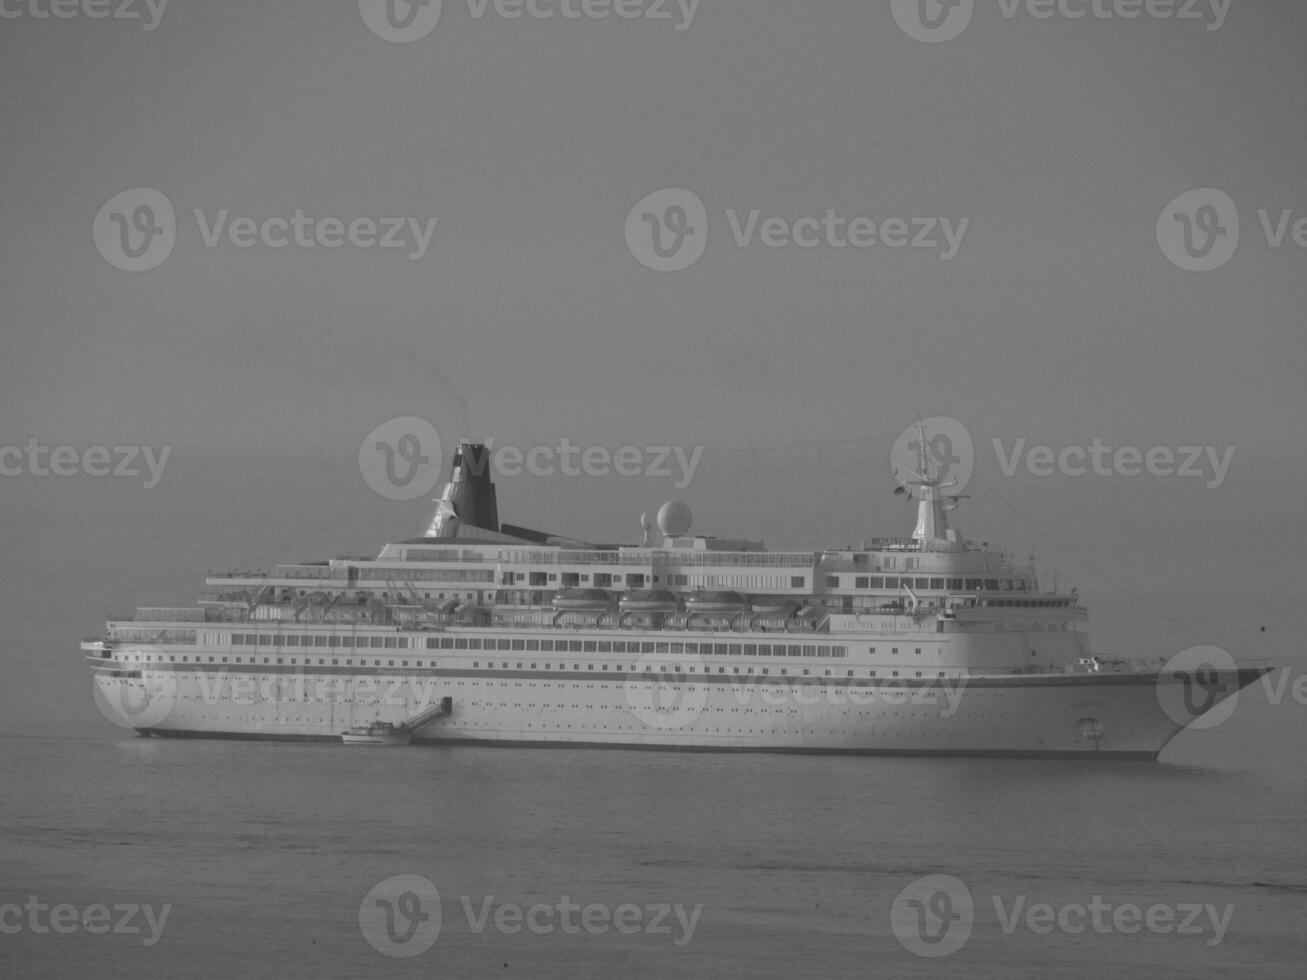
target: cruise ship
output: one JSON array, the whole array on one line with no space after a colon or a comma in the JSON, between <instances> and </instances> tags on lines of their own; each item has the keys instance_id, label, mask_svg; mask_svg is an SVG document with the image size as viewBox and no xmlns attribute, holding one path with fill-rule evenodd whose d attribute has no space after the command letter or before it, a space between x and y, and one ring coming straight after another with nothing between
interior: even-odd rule
<instances>
[{"instance_id":1,"label":"cruise ship","mask_svg":"<svg viewBox=\"0 0 1307 980\"><path fill-rule=\"evenodd\" d=\"M693 534L690 508L671 501L642 523L640 544L594 544L500 522L486 445L460 443L430 525L423 536L386 545L379 554L208 575L208 592L191 608L139 607L132 618L109 620L105 636L83 642L98 707L109 721L143 735L340 741L346 733L385 729L401 742L668 749L1155 759L1169 740L1272 668L1263 662L1194 665L1099 658L1089 647L1086 610L1075 591L1045 591L1031 565L962 538L949 519L959 499L925 453L900 490L918 498L913 534L810 552L768 551L762 542Z\"/></svg>"}]
</instances>

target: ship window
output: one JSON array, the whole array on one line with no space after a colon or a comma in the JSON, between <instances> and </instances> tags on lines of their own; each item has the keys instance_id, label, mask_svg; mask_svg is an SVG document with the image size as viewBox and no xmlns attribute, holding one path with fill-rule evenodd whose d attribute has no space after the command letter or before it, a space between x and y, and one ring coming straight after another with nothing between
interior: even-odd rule
<instances>
[{"instance_id":1,"label":"ship window","mask_svg":"<svg viewBox=\"0 0 1307 980\"><path fill-rule=\"evenodd\" d=\"M922 652L922 648L915 648L915 654L920 655Z\"/></svg>"},{"instance_id":2,"label":"ship window","mask_svg":"<svg viewBox=\"0 0 1307 980\"><path fill-rule=\"evenodd\" d=\"M539 640L526 640L526 651L539 651Z\"/></svg>"},{"instance_id":3,"label":"ship window","mask_svg":"<svg viewBox=\"0 0 1307 980\"><path fill-rule=\"evenodd\" d=\"M840 579L838 575L827 575L825 578L825 583L828 588L839 588L840 584Z\"/></svg>"},{"instance_id":4,"label":"ship window","mask_svg":"<svg viewBox=\"0 0 1307 980\"><path fill-rule=\"evenodd\" d=\"M805 576L791 576L791 588L804 588L806 580Z\"/></svg>"},{"instance_id":5,"label":"ship window","mask_svg":"<svg viewBox=\"0 0 1307 980\"><path fill-rule=\"evenodd\" d=\"M598 652L611 653L612 652L612 642L600 641L598 644Z\"/></svg>"},{"instance_id":6,"label":"ship window","mask_svg":"<svg viewBox=\"0 0 1307 980\"><path fill-rule=\"evenodd\" d=\"M716 655L727 655L727 644L714 644L714 651Z\"/></svg>"},{"instance_id":7,"label":"ship window","mask_svg":"<svg viewBox=\"0 0 1307 980\"><path fill-rule=\"evenodd\" d=\"M426 649L437 649L439 644L439 638L430 637L426 639Z\"/></svg>"},{"instance_id":8,"label":"ship window","mask_svg":"<svg viewBox=\"0 0 1307 980\"><path fill-rule=\"evenodd\" d=\"M997 579L984 579L984 586L986 590L997 591L999 587Z\"/></svg>"},{"instance_id":9,"label":"ship window","mask_svg":"<svg viewBox=\"0 0 1307 980\"><path fill-rule=\"evenodd\" d=\"M384 648L393 649L397 647L397 637L384 637Z\"/></svg>"},{"instance_id":10,"label":"ship window","mask_svg":"<svg viewBox=\"0 0 1307 980\"><path fill-rule=\"evenodd\" d=\"M323 635L318 635L313 638L315 647L327 647L327 636Z\"/></svg>"},{"instance_id":11,"label":"ship window","mask_svg":"<svg viewBox=\"0 0 1307 980\"><path fill-rule=\"evenodd\" d=\"M346 665L352 665L353 661L352 659L346 659Z\"/></svg>"},{"instance_id":12,"label":"ship window","mask_svg":"<svg viewBox=\"0 0 1307 980\"><path fill-rule=\"evenodd\" d=\"M802 647L799 645L788 645L788 656L797 657L802 655Z\"/></svg>"},{"instance_id":13,"label":"ship window","mask_svg":"<svg viewBox=\"0 0 1307 980\"><path fill-rule=\"evenodd\" d=\"M802 645L802 656L807 657L812 657L816 656L816 645Z\"/></svg>"},{"instance_id":14,"label":"ship window","mask_svg":"<svg viewBox=\"0 0 1307 980\"><path fill-rule=\"evenodd\" d=\"M399 648L407 649L409 646L409 639L406 637L398 637L398 644Z\"/></svg>"},{"instance_id":15,"label":"ship window","mask_svg":"<svg viewBox=\"0 0 1307 980\"><path fill-rule=\"evenodd\" d=\"M402 662L402 666L404 667L408 667L409 666L409 662L407 660L403 660Z\"/></svg>"},{"instance_id":16,"label":"ship window","mask_svg":"<svg viewBox=\"0 0 1307 980\"><path fill-rule=\"evenodd\" d=\"M744 644L744 656L757 656L759 648L757 644Z\"/></svg>"},{"instance_id":17,"label":"ship window","mask_svg":"<svg viewBox=\"0 0 1307 980\"><path fill-rule=\"evenodd\" d=\"M897 677L899 676L899 672L897 671L893 671L892 675L893 677Z\"/></svg>"},{"instance_id":18,"label":"ship window","mask_svg":"<svg viewBox=\"0 0 1307 980\"><path fill-rule=\"evenodd\" d=\"M319 658L318 661L319 665L321 665L325 664L325 659L323 658Z\"/></svg>"},{"instance_id":19,"label":"ship window","mask_svg":"<svg viewBox=\"0 0 1307 980\"><path fill-rule=\"evenodd\" d=\"M570 648L571 652L582 652L582 641L572 640L570 643Z\"/></svg>"},{"instance_id":20,"label":"ship window","mask_svg":"<svg viewBox=\"0 0 1307 980\"><path fill-rule=\"evenodd\" d=\"M685 652L685 645L682 643L671 643L669 652L675 654L681 654Z\"/></svg>"},{"instance_id":21,"label":"ship window","mask_svg":"<svg viewBox=\"0 0 1307 980\"><path fill-rule=\"evenodd\" d=\"M810 670L808 669L804 669L803 671L803 675L806 676L810 675Z\"/></svg>"},{"instance_id":22,"label":"ship window","mask_svg":"<svg viewBox=\"0 0 1307 980\"><path fill-rule=\"evenodd\" d=\"M625 641L613 641L612 648L614 653L623 653L627 652L627 647Z\"/></svg>"},{"instance_id":23,"label":"ship window","mask_svg":"<svg viewBox=\"0 0 1307 980\"><path fill-rule=\"evenodd\" d=\"M467 649L467 639L460 637L455 639L454 648L457 649Z\"/></svg>"},{"instance_id":24,"label":"ship window","mask_svg":"<svg viewBox=\"0 0 1307 980\"><path fill-rule=\"evenodd\" d=\"M583 647L583 652L596 652L596 641L585 641Z\"/></svg>"},{"instance_id":25,"label":"ship window","mask_svg":"<svg viewBox=\"0 0 1307 980\"><path fill-rule=\"evenodd\" d=\"M930 588L933 590L941 590L945 588L945 578L933 578L930 579Z\"/></svg>"},{"instance_id":26,"label":"ship window","mask_svg":"<svg viewBox=\"0 0 1307 980\"><path fill-rule=\"evenodd\" d=\"M651 642L642 642L639 644L641 653L646 654L654 652L654 644ZM628 646L628 652L636 652L629 647Z\"/></svg>"},{"instance_id":27,"label":"ship window","mask_svg":"<svg viewBox=\"0 0 1307 980\"><path fill-rule=\"evenodd\" d=\"M328 637L328 646L333 648L341 646L340 637L336 635L332 635Z\"/></svg>"},{"instance_id":28,"label":"ship window","mask_svg":"<svg viewBox=\"0 0 1307 980\"><path fill-rule=\"evenodd\" d=\"M741 655L742 651L742 645L737 643L729 644L729 651L730 655Z\"/></svg>"},{"instance_id":29,"label":"ship window","mask_svg":"<svg viewBox=\"0 0 1307 980\"><path fill-rule=\"evenodd\" d=\"M897 647L893 647L891 651L892 655L896 655L899 653L899 649Z\"/></svg>"},{"instance_id":30,"label":"ship window","mask_svg":"<svg viewBox=\"0 0 1307 980\"><path fill-rule=\"evenodd\" d=\"M669 644L667 643L656 643L654 646L654 652L664 654L668 652Z\"/></svg>"},{"instance_id":31,"label":"ship window","mask_svg":"<svg viewBox=\"0 0 1307 980\"><path fill-rule=\"evenodd\" d=\"M269 658L264 656L263 661L264 665L269 663Z\"/></svg>"},{"instance_id":32,"label":"ship window","mask_svg":"<svg viewBox=\"0 0 1307 980\"><path fill-rule=\"evenodd\" d=\"M820 657L830 657L830 647L823 645L818 647L818 651L817 655Z\"/></svg>"},{"instance_id":33,"label":"ship window","mask_svg":"<svg viewBox=\"0 0 1307 980\"><path fill-rule=\"evenodd\" d=\"M869 576L857 576L855 579L855 589L867 589L869 586Z\"/></svg>"},{"instance_id":34,"label":"ship window","mask_svg":"<svg viewBox=\"0 0 1307 980\"><path fill-rule=\"evenodd\" d=\"M477 650L481 649L481 638L470 638L468 641L468 648Z\"/></svg>"},{"instance_id":35,"label":"ship window","mask_svg":"<svg viewBox=\"0 0 1307 980\"><path fill-rule=\"evenodd\" d=\"M473 663L474 670L475 669L479 669L480 665L480 664L479 660ZM407 662L405 662L406 667L407 666Z\"/></svg>"},{"instance_id":36,"label":"ship window","mask_svg":"<svg viewBox=\"0 0 1307 980\"><path fill-rule=\"evenodd\" d=\"M517 651L521 651L525 649L525 641L520 639L515 639L511 641L512 643L512 650Z\"/></svg>"},{"instance_id":37,"label":"ship window","mask_svg":"<svg viewBox=\"0 0 1307 980\"><path fill-rule=\"evenodd\" d=\"M285 635L284 642L286 646L297 646L299 637L295 634Z\"/></svg>"}]
</instances>

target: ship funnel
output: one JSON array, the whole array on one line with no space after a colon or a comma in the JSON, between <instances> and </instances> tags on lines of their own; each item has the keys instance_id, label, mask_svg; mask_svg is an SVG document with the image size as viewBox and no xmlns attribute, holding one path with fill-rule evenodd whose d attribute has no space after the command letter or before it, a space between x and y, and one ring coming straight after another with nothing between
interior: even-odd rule
<instances>
[{"instance_id":1,"label":"ship funnel","mask_svg":"<svg viewBox=\"0 0 1307 980\"><path fill-rule=\"evenodd\" d=\"M500 530L497 509L496 491L489 473L490 451L484 444L461 443L455 453L450 478L437 502L437 508L425 537L454 537L460 523L495 532Z\"/></svg>"}]
</instances>

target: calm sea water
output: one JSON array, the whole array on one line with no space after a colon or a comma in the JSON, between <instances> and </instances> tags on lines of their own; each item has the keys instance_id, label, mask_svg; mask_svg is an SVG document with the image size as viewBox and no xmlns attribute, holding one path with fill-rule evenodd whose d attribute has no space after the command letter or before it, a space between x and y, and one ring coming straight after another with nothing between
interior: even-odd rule
<instances>
[{"instance_id":1,"label":"calm sea water","mask_svg":"<svg viewBox=\"0 0 1307 980\"><path fill-rule=\"evenodd\" d=\"M1161 764L824 757L448 747L361 749L340 746L143 739L97 724L73 734L12 732L0 738L0 906L0 975L7 977L759 977L1299 976L1307 957L1307 784L1301 763L1307 707L1261 705L1242 712L1215 732L1184 734ZM971 935L951 956L925 959L906 948L891 927L891 909L903 889L927 874L959 878L973 899ZM1191 903L1205 909L1183 934L1113 926L1113 916L1127 904L1166 907L1182 924ZM33 900L80 918L96 905L110 906L108 934L92 934L82 920L57 935ZM393 950L422 951L402 959L375 950L360 925L360 905L374 919L391 909ZM438 931L418 893L387 880L422 875L440 894ZM931 914L962 915L933 888ZM1025 914L1040 903L1051 907L1052 927ZM124 924L122 905L151 906L155 927L141 910ZM590 907L591 930L561 902ZM513 906L534 914L532 930L516 920ZM1093 902L1111 906L1094 929Z\"/></svg>"}]
</instances>

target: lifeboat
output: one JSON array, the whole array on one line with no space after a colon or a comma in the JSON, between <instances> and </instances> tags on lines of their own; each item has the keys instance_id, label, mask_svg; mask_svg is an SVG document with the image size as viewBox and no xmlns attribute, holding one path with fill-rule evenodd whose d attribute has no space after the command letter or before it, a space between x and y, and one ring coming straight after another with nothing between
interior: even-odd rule
<instances>
[{"instance_id":1,"label":"lifeboat","mask_svg":"<svg viewBox=\"0 0 1307 980\"><path fill-rule=\"evenodd\" d=\"M620 606L623 612L657 612L666 613L675 612L679 607L678 597L672 592L664 590L629 592L620 598Z\"/></svg>"},{"instance_id":2,"label":"lifeboat","mask_svg":"<svg viewBox=\"0 0 1307 980\"><path fill-rule=\"evenodd\" d=\"M747 601L740 593L732 591L698 592L687 599L687 607L691 612L702 613L737 613L743 611L747 606Z\"/></svg>"},{"instance_id":3,"label":"lifeboat","mask_svg":"<svg viewBox=\"0 0 1307 980\"><path fill-rule=\"evenodd\" d=\"M757 596L751 600L751 609L755 614L773 616L777 615L790 616L798 607L798 603L793 600L779 597Z\"/></svg>"},{"instance_id":4,"label":"lifeboat","mask_svg":"<svg viewBox=\"0 0 1307 980\"><path fill-rule=\"evenodd\" d=\"M596 588L582 590L564 590L557 593L552 601L553 609L560 611L595 611L609 609L613 603L612 596L604 590Z\"/></svg>"}]
</instances>

